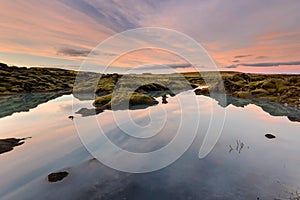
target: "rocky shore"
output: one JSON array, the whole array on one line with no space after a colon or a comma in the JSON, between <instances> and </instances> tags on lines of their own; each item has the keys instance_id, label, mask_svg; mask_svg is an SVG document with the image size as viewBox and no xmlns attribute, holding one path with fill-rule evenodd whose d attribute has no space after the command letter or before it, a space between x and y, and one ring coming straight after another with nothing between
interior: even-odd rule
<instances>
[{"instance_id":1,"label":"rocky shore","mask_svg":"<svg viewBox=\"0 0 300 200\"><path fill-rule=\"evenodd\" d=\"M8 95L29 93L33 94L38 93L53 92L57 93L56 97L60 95L73 93L76 98L83 99L95 99L94 105L99 112L105 109L111 109L112 102L116 108L123 109L123 103L127 101L128 107L134 107L140 105L151 106L157 103L153 97L158 97L152 93L158 91L160 96L168 94L172 96L180 92L200 86L207 86L207 88L195 90L196 94L209 96L210 92L224 92L223 87L226 94L237 98L249 100L257 100L269 102L274 102L287 107L300 108L300 75L266 74L252 74L236 72L213 72L193 73L171 74L134 74L130 75L110 74L99 74L88 72L78 72L69 70L49 68L31 68L8 66L5 64L0 64L0 95ZM123 91L112 99L112 93L116 94L117 89ZM74 87L75 80L78 83ZM132 92L132 88L137 88ZM128 97L128 92L132 94Z\"/></svg>"}]
</instances>

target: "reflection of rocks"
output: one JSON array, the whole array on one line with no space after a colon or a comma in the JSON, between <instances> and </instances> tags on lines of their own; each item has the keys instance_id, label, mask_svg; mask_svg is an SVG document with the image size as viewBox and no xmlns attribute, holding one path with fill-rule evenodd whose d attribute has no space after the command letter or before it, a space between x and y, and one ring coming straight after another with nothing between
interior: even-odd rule
<instances>
[{"instance_id":1,"label":"reflection of rocks","mask_svg":"<svg viewBox=\"0 0 300 200\"><path fill-rule=\"evenodd\" d=\"M162 104L167 104L168 103L167 99L167 95L165 93L162 97Z\"/></svg>"},{"instance_id":2,"label":"reflection of rocks","mask_svg":"<svg viewBox=\"0 0 300 200\"><path fill-rule=\"evenodd\" d=\"M69 173L65 171L61 171L63 172L58 172L52 173L48 175L48 181L51 182L55 182L63 180L64 178L68 176Z\"/></svg>"},{"instance_id":3,"label":"reflection of rocks","mask_svg":"<svg viewBox=\"0 0 300 200\"><path fill-rule=\"evenodd\" d=\"M2 96L0 98L0 110L1 110L0 114L0 118L14 114L12 113L21 112L26 112L33 108L37 107L38 105L49 101L50 100L54 99L63 95L61 92L50 92L48 93L32 93L16 95Z\"/></svg>"},{"instance_id":4,"label":"reflection of rocks","mask_svg":"<svg viewBox=\"0 0 300 200\"><path fill-rule=\"evenodd\" d=\"M0 154L11 151L16 146L18 146L24 144L24 141L25 139L8 138L9 139L0 139Z\"/></svg>"},{"instance_id":5,"label":"reflection of rocks","mask_svg":"<svg viewBox=\"0 0 300 200\"><path fill-rule=\"evenodd\" d=\"M300 122L300 109L298 108L288 106L280 104L281 103L270 102L261 100L247 99L240 98L231 96L228 95L226 104L225 105L223 101L218 103L223 107L227 107L229 105L233 105L237 107L243 107L247 105L252 104L256 105L260 107L266 112L273 116L286 116L291 121L295 121Z\"/></svg>"},{"instance_id":6,"label":"reflection of rocks","mask_svg":"<svg viewBox=\"0 0 300 200\"><path fill-rule=\"evenodd\" d=\"M103 112L103 110L101 109L93 109L95 108L90 109L86 108L82 108L75 113L78 114L79 114L83 117L96 115Z\"/></svg>"},{"instance_id":7,"label":"reflection of rocks","mask_svg":"<svg viewBox=\"0 0 300 200\"><path fill-rule=\"evenodd\" d=\"M269 139L275 139L277 137L271 134L265 134L265 137Z\"/></svg>"}]
</instances>

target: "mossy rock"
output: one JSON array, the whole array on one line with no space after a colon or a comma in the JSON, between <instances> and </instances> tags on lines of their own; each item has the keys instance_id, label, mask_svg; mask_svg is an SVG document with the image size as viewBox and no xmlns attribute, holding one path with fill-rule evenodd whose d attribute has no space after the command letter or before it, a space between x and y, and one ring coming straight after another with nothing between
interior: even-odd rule
<instances>
[{"instance_id":1,"label":"mossy rock","mask_svg":"<svg viewBox=\"0 0 300 200\"><path fill-rule=\"evenodd\" d=\"M243 82L249 82L251 80L250 76L244 73L239 73L234 75L232 75L234 76L230 79L235 82L240 82L238 81Z\"/></svg>"},{"instance_id":2,"label":"mossy rock","mask_svg":"<svg viewBox=\"0 0 300 200\"><path fill-rule=\"evenodd\" d=\"M267 90L270 89L276 89L276 85L272 80L268 80L264 82L261 86L262 88Z\"/></svg>"},{"instance_id":3,"label":"mossy rock","mask_svg":"<svg viewBox=\"0 0 300 200\"><path fill-rule=\"evenodd\" d=\"M296 83L295 82L294 86L300 87L300 82Z\"/></svg>"},{"instance_id":4,"label":"mossy rock","mask_svg":"<svg viewBox=\"0 0 300 200\"><path fill-rule=\"evenodd\" d=\"M266 96L270 93L266 90L264 89L256 89L252 91L251 90L251 95L258 96Z\"/></svg>"},{"instance_id":5,"label":"mossy rock","mask_svg":"<svg viewBox=\"0 0 300 200\"><path fill-rule=\"evenodd\" d=\"M96 107L100 107L105 105L109 103L110 103L112 96L112 94L108 94L108 95L101 96L96 98L93 105Z\"/></svg>"},{"instance_id":6,"label":"mossy rock","mask_svg":"<svg viewBox=\"0 0 300 200\"><path fill-rule=\"evenodd\" d=\"M133 107L134 106L150 106L158 104L158 101L157 101L152 97L146 94L138 93L131 93L133 94L128 93L120 92L122 93L117 93L113 95L111 94L103 96L96 98L93 105L98 108L109 109L129 109Z\"/></svg>"},{"instance_id":7,"label":"mossy rock","mask_svg":"<svg viewBox=\"0 0 300 200\"><path fill-rule=\"evenodd\" d=\"M140 86L138 89L135 90L138 91L142 90L147 92L152 91L163 91L168 90L168 88L160 84L154 83L150 83L152 84L148 84Z\"/></svg>"},{"instance_id":8,"label":"mossy rock","mask_svg":"<svg viewBox=\"0 0 300 200\"><path fill-rule=\"evenodd\" d=\"M277 90L280 94L281 92L281 94L289 91L289 87L287 86L280 86L282 87L278 87Z\"/></svg>"},{"instance_id":9,"label":"mossy rock","mask_svg":"<svg viewBox=\"0 0 300 200\"><path fill-rule=\"evenodd\" d=\"M4 87L0 87L0 91L1 93L6 91L8 90Z\"/></svg>"},{"instance_id":10,"label":"mossy rock","mask_svg":"<svg viewBox=\"0 0 300 200\"><path fill-rule=\"evenodd\" d=\"M240 98L250 98L251 97L251 93L249 92L242 91L240 92L235 92L233 95Z\"/></svg>"},{"instance_id":11,"label":"mossy rock","mask_svg":"<svg viewBox=\"0 0 300 200\"><path fill-rule=\"evenodd\" d=\"M129 104L133 106L136 105L154 105L158 103L154 98L149 96L149 95L138 93L133 93L130 97Z\"/></svg>"},{"instance_id":12,"label":"mossy rock","mask_svg":"<svg viewBox=\"0 0 300 200\"><path fill-rule=\"evenodd\" d=\"M195 94L198 95L209 95L209 88L207 87L203 87L205 88L199 88L195 90L194 91Z\"/></svg>"}]
</instances>

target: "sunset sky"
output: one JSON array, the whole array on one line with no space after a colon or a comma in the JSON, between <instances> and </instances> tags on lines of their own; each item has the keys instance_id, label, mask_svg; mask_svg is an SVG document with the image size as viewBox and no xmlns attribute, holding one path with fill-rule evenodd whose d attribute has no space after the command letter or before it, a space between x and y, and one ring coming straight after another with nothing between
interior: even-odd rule
<instances>
[{"instance_id":1,"label":"sunset sky","mask_svg":"<svg viewBox=\"0 0 300 200\"><path fill-rule=\"evenodd\" d=\"M100 0L1 0L0 5L0 62L21 66L62 67L66 68L77 69L86 58L90 51L103 41L117 33L135 28L150 27L160 27L175 30L191 37L203 46L214 60L220 70L232 70L248 72L277 73L300 73L300 0L250 0L246 1L230 0L167 0L161 1L143 0L139 1L131 0L127 1L117 0L108 1ZM162 50L149 49L128 53L112 63L113 69L121 72L135 66L151 63L175 65L183 64L178 70L191 70L179 56ZM109 56L114 54L119 45L113 45L108 52L102 52ZM174 44L190 51L179 41L174 40ZM163 42L166 36L161 36L156 40Z\"/></svg>"}]
</instances>

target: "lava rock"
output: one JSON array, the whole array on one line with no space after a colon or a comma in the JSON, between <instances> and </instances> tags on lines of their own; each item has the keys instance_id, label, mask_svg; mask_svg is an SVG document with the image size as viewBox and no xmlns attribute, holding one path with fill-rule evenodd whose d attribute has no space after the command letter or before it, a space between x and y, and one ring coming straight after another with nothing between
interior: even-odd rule
<instances>
[{"instance_id":1,"label":"lava rock","mask_svg":"<svg viewBox=\"0 0 300 200\"><path fill-rule=\"evenodd\" d=\"M68 176L69 173L65 171L61 171L63 172L58 172L52 173L48 175L48 181L51 182L55 182L63 180L64 178Z\"/></svg>"},{"instance_id":2,"label":"lava rock","mask_svg":"<svg viewBox=\"0 0 300 200\"><path fill-rule=\"evenodd\" d=\"M271 134L265 134L265 137L269 139L275 139L277 137Z\"/></svg>"}]
</instances>

